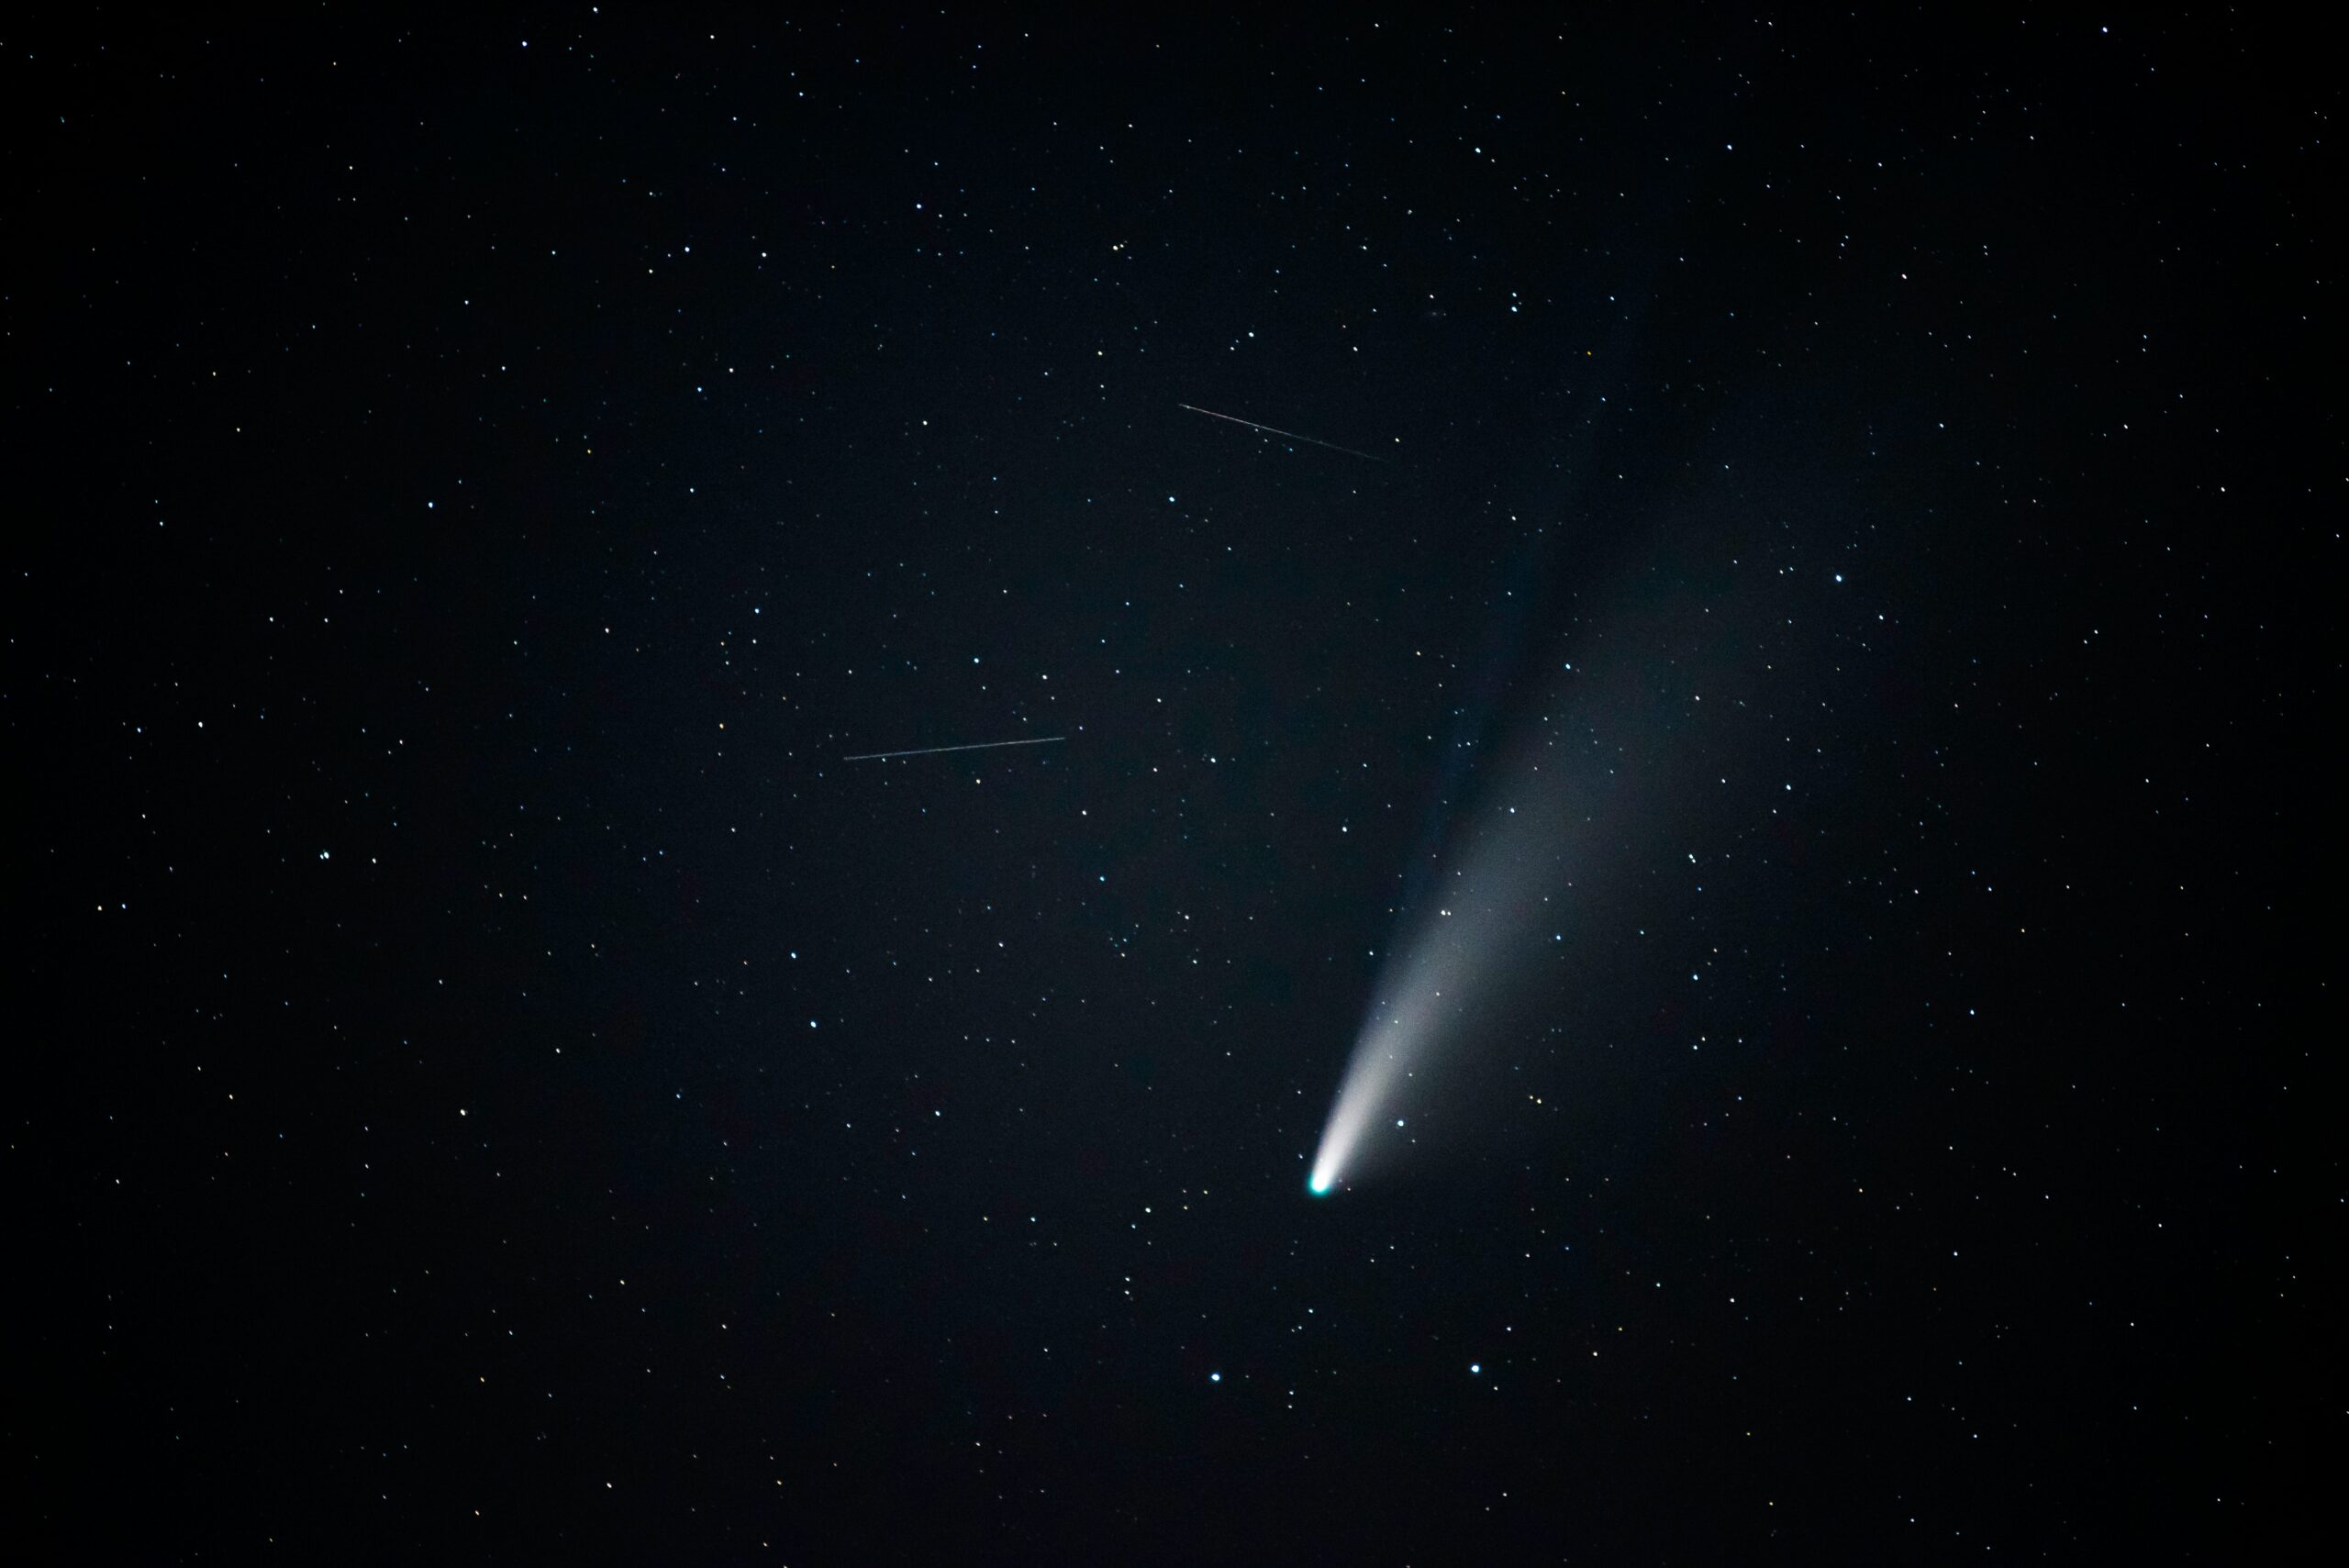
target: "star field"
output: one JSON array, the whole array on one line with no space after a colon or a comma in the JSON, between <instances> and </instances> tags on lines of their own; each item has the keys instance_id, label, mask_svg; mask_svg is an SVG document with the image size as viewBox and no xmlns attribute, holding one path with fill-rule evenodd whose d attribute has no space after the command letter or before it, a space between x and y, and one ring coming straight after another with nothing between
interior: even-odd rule
<instances>
[{"instance_id":1,"label":"star field","mask_svg":"<svg viewBox=\"0 0 2349 1568\"><path fill-rule=\"evenodd\" d=\"M21 1029L9 1141L32 1383L6 1424L29 1529L65 1560L1442 1562L2237 1559L2300 1538L2342 1415L2317 1344L2343 1187L2320 1074L2340 1025L2325 949L2342 494L2332 82L2310 39L2251 16L1256 15L1186 18L857 10L718 17L575 5L483 17L38 18L0 41L14 168L5 368L18 486L6 714L17 763ZM1326 1195L1311 1166L1358 1031L1388 1003L1447 1020Z\"/></svg>"}]
</instances>

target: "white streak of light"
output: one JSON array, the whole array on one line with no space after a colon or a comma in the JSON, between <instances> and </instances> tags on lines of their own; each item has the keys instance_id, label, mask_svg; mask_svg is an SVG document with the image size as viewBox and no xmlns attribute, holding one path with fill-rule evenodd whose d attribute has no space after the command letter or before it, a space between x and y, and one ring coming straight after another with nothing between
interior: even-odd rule
<instances>
[{"instance_id":1,"label":"white streak of light","mask_svg":"<svg viewBox=\"0 0 2349 1568\"><path fill-rule=\"evenodd\" d=\"M843 756L841 761L881 760L1020 746L1033 746L1058 742L1066 740L1065 735L1044 738L957 745Z\"/></svg>"}]
</instances>

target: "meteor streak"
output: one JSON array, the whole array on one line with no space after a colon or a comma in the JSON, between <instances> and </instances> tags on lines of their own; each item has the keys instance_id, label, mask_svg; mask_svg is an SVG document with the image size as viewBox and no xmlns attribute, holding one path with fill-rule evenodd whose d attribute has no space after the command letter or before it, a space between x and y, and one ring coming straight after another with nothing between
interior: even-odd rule
<instances>
[{"instance_id":1,"label":"meteor streak","mask_svg":"<svg viewBox=\"0 0 2349 1568\"><path fill-rule=\"evenodd\" d=\"M995 742L974 743L845 756L841 761L877 760L1021 746L1033 746L1058 742L1066 740L1065 735L1043 738L1017 740Z\"/></svg>"},{"instance_id":2,"label":"meteor streak","mask_svg":"<svg viewBox=\"0 0 2349 1568\"><path fill-rule=\"evenodd\" d=\"M1337 444L1191 405L1178 403L1178 407L1286 439L1302 441L1375 462L1386 463L1389 460L1374 454L1341 446Z\"/></svg>"}]
</instances>

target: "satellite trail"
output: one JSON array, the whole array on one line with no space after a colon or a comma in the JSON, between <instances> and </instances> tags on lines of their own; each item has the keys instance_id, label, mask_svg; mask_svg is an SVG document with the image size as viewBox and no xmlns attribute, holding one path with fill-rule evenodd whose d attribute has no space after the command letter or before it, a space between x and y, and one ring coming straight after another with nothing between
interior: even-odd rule
<instances>
[{"instance_id":1,"label":"satellite trail","mask_svg":"<svg viewBox=\"0 0 2349 1568\"><path fill-rule=\"evenodd\" d=\"M1064 735L1042 738L947 746L845 756L841 761L877 760L1021 746L1033 746L1058 742L1065 740Z\"/></svg>"},{"instance_id":2,"label":"satellite trail","mask_svg":"<svg viewBox=\"0 0 2349 1568\"><path fill-rule=\"evenodd\" d=\"M1241 418L1195 406L1177 403L1179 407L1285 439L1302 441L1375 462L1385 463L1389 460L1379 456Z\"/></svg>"}]
</instances>

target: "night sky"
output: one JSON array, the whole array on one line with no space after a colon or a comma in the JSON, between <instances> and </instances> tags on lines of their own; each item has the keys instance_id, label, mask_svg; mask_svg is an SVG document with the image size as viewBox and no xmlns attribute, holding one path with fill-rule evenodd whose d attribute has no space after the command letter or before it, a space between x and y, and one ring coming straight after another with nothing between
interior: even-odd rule
<instances>
[{"instance_id":1,"label":"night sky","mask_svg":"<svg viewBox=\"0 0 2349 1568\"><path fill-rule=\"evenodd\" d=\"M6 1405L16 1534L82 1561L1405 1563L2260 1560L2310 1520L2341 1448L2342 1143L2321 1065L2344 1038L2336 986L2343 431L2333 45L2235 15L1421 14L818 11L712 18L607 4L449 25L321 8L248 26L89 8L0 37L10 573L6 681L18 1016L6 1127L19 1390ZM1330 1194L1306 1181L1359 1031L1440 934L1453 1018Z\"/></svg>"}]
</instances>

